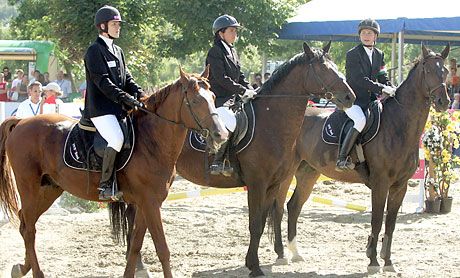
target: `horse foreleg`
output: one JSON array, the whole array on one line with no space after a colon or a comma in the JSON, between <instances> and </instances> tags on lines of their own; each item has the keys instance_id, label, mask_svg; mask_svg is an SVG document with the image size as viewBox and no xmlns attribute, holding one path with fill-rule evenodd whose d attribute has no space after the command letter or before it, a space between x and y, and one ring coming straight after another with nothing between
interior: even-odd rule
<instances>
[{"instance_id":1,"label":"horse foreleg","mask_svg":"<svg viewBox=\"0 0 460 278\"><path fill-rule=\"evenodd\" d=\"M377 260L377 253L376 249L379 235L382 225L385 203L388 191L386 187L381 184L375 184L371 186L372 190L372 211L371 224L372 230L371 234L368 239L366 254L370 260L370 264L368 266L368 272L372 274L380 271L380 266Z\"/></svg>"},{"instance_id":2,"label":"horse foreleg","mask_svg":"<svg viewBox=\"0 0 460 278\"><path fill-rule=\"evenodd\" d=\"M260 188L264 189L267 187L261 186L257 188L257 190L253 188L248 191L249 215L250 242L248 250L245 261L246 261L245 266L251 271L249 275L251 277L255 277L264 276L264 274L260 268L260 265L258 255L258 250L260 243L260 239L263 233L270 204L267 204L266 192L259 189Z\"/></svg>"},{"instance_id":3,"label":"horse foreleg","mask_svg":"<svg viewBox=\"0 0 460 278\"><path fill-rule=\"evenodd\" d=\"M298 249L296 237L297 233L297 226L298 218L301 212L302 208L304 204L308 199L311 193L316 182L320 175L320 173L315 170L305 163L302 163L299 167L297 171L295 176L297 182L295 190L287 205L288 211L288 248L292 254L292 262L300 261L304 261L303 257L300 254Z\"/></svg>"},{"instance_id":4,"label":"horse foreleg","mask_svg":"<svg viewBox=\"0 0 460 278\"><path fill-rule=\"evenodd\" d=\"M131 220L131 228L128 232L127 238L129 239L128 244L128 252L127 263L124 274L124 277L134 277L136 269L136 265L137 265L140 258L140 251L142 247L144 237L146 230L146 226L142 212L134 210L134 214L127 214L127 218ZM129 205L133 207L135 206ZM131 219L134 218L134 220Z\"/></svg>"},{"instance_id":5,"label":"horse foreleg","mask_svg":"<svg viewBox=\"0 0 460 278\"><path fill-rule=\"evenodd\" d=\"M387 203L387 214L385 222L385 234L382 243L382 248L380 254L381 257L385 262L383 270L390 272L396 272L390 259L391 255L391 246L393 234L395 228L397 216L400 207L402 203L407 190L407 181L401 183L395 184L390 188Z\"/></svg>"},{"instance_id":6,"label":"horse foreleg","mask_svg":"<svg viewBox=\"0 0 460 278\"><path fill-rule=\"evenodd\" d=\"M154 242L155 247L157 255L162 265L164 277L168 278L172 277L172 274L170 264L170 252L165 238L160 210L161 202L157 200L154 200L149 203L143 204L143 206L137 208L142 210L142 214L144 215L144 219ZM139 213L139 210L136 212Z\"/></svg>"}]
</instances>

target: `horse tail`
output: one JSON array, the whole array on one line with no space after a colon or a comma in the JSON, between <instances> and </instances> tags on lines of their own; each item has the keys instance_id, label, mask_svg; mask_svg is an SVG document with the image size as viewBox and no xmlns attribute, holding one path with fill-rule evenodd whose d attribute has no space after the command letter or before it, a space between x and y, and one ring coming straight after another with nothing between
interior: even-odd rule
<instances>
[{"instance_id":1,"label":"horse tail","mask_svg":"<svg viewBox=\"0 0 460 278\"><path fill-rule=\"evenodd\" d=\"M8 158L6 155L5 143L9 135L16 125L19 123L20 119L16 118L9 118L4 121L0 126L0 192L0 203L1 207L6 214L9 219L13 219L18 216L19 206L17 195L17 191L15 186L15 182L13 181L12 172Z\"/></svg>"},{"instance_id":2,"label":"horse tail","mask_svg":"<svg viewBox=\"0 0 460 278\"><path fill-rule=\"evenodd\" d=\"M125 215L126 209L126 204L120 200L116 202L112 202L108 204L108 206L110 217L110 221L112 228L112 234L117 242L117 243L121 243L125 244L125 239L127 235L127 228L126 213Z\"/></svg>"}]
</instances>

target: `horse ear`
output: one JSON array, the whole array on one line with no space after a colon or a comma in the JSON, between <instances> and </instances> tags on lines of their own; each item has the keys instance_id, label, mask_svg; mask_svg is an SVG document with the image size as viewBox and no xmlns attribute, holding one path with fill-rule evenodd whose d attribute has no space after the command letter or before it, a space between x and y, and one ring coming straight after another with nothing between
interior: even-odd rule
<instances>
[{"instance_id":1,"label":"horse ear","mask_svg":"<svg viewBox=\"0 0 460 278\"><path fill-rule=\"evenodd\" d=\"M424 58L428 56L429 55L429 51L428 50L425 46L426 45L422 44L422 58Z\"/></svg>"},{"instance_id":2,"label":"horse ear","mask_svg":"<svg viewBox=\"0 0 460 278\"><path fill-rule=\"evenodd\" d=\"M210 64L208 64L205 69L201 74L201 77L208 79L209 75L209 72Z\"/></svg>"},{"instance_id":3,"label":"horse ear","mask_svg":"<svg viewBox=\"0 0 460 278\"><path fill-rule=\"evenodd\" d=\"M187 75L183 70L181 66L179 66L180 70L180 79L181 83L185 84L186 83L188 82L188 77Z\"/></svg>"},{"instance_id":4,"label":"horse ear","mask_svg":"<svg viewBox=\"0 0 460 278\"><path fill-rule=\"evenodd\" d=\"M324 54L329 53L329 52L331 45L331 41L329 41L326 46L323 47L323 52Z\"/></svg>"},{"instance_id":5,"label":"horse ear","mask_svg":"<svg viewBox=\"0 0 460 278\"><path fill-rule=\"evenodd\" d=\"M441 57L444 59L446 59L448 57L450 50L450 43L447 43L446 47L445 48L441 53Z\"/></svg>"},{"instance_id":6,"label":"horse ear","mask_svg":"<svg viewBox=\"0 0 460 278\"><path fill-rule=\"evenodd\" d=\"M313 56L314 54L312 50L305 41L303 44L304 52L309 56Z\"/></svg>"}]
</instances>

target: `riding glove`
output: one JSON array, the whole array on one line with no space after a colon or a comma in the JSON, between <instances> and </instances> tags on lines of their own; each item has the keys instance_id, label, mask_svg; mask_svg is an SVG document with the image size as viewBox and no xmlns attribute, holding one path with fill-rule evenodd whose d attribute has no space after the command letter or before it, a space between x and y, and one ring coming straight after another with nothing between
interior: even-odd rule
<instances>
[{"instance_id":1,"label":"riding glove","mask_svg":"<svg viewBox=\"0 0 460 278\"><path fill-rule=\"evenodd\" d=\"M390 96L390 97L394 97L396 92L396 88L390 86L384 85L382 89L382 92Z\"/></svg>"},{"instance_id":2,"label":"riding glove","mask_svg":"<svg viewBox=\"0 0 460 278\"><path fill-rule=\"evenodd\" d=\"M256 91L249 89L247 89L241 98L242 98L243 102L245 102L245 103L249 101L249 100L254 98L257 93Z\"/></svg>"},{"instance_id":3,"label":"riding glove","mask_svg":"<svg viewBox=\"0 0 460 278\"><path fill-rule=\"evenodd\" d=\"M145 107L144 106L144 104L135 99L135 98L127 93L124 93L120 95L119 100L121 103L127 106L132 109L141 108Z\"/></svg>"}]
</instances>

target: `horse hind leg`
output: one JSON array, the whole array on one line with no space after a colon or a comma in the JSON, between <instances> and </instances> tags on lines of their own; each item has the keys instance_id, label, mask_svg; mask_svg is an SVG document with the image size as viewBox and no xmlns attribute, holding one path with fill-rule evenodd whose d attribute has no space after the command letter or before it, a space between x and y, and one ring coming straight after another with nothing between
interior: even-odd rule
<instances>
[{"instance_id":1,"label":"horse hind leg","mask_svg":"<svg viewBox=\"0 0 460 278\"><path fill-rule=\"evenodd\" d=\"M387 214L385 224L385 234L382 243L382 248L380 254L381 258L384 259L385 263L382 271L389 272L398 272L394 267L390 257L391 257L391 246L392 242L393 234L395 228L397 216L399 209L402 203L407 190L407 181L401 184L395 184L390 188L387 203Z\"/></svg>"},{"instance_id":2,"label":"horse hind leg","mask_svg":"<svg viewBox=\"0 0 460 278\"><path fill-rule=\"evenodd\" d=\"M145 223L143 214L135 209L134 205L128 205L127 213L126 215L128 219L128 231L127 236L128 240L127 247L127 263L124 274L124 277L134 277L136 270L141 271L145 269L140 256L140 251L142 247L145 234L147 228ZM139 264L140 261L141 267Z\"/></svg>"},{"instance_id":3,"label":"horse hind leg","mask_svg":"<svg viewBox=\"0 0 460 278\"><path fill-rule=\"evenodd\" d=\"M24 264L17 264L12 267L11 276L14 277L23 277L32 269L34 278L36 277L40 278L45 276L44 275L39 266L35 248L35 237L36 231L35 224L38 219L53 203L62 193L62 189L49 186L41 186L39 192L30 195L31 197L27 199L21 197L22 208L19 212L20 223L20 227L19 229L24 241L26 251Z\"/></svg>"},{"instance_id":4,"label":"horse hind leg","mask_svg":"<svg viewBox=\"0 0 460 278\"><path fill-rule=\"evenodd\" d=\"M303 162L297 170L296 175L296 180L297 182L295 190L287 205L288 211L288 248L292 254L292 262L301 262L305 260L301 255L298 249L296 237L297 233L297 226L298 218L301 212L302 208L304 204L308 199L311 193L316 182L320 175L321 174L309 166L306 162Z\"/></svg>"}]
</instances>

